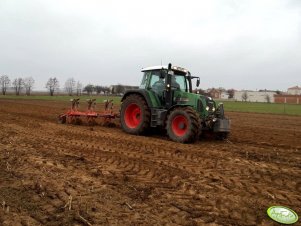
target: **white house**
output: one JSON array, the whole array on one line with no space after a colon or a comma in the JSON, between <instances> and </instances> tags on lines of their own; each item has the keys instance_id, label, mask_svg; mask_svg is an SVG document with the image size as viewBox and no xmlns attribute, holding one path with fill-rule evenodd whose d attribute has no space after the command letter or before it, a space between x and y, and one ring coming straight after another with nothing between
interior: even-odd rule
<instances>
[{"instance_id":1,"label":"white house","mask_svg":"<svg viewBox=\"0 0 301 226\"><path fill-rule=\"evenodd\" d=\"M272 103L276 100L274 100L274 96L276 93L277 92L267 91L246 91L242 90L244 91L235 91L233 100L240 101L259 102L268 102Z\"/></svg>"},{"instance_id":2,"label":"white house","mask_svg":"<svg viewBox=\"0 0 301 226\"><path fill-rule=\"evenodd\" d=\"M301 95L301 87L295 86L294 87L288 88L287 93L290 95Z\"/></svg>"}]
</instances>

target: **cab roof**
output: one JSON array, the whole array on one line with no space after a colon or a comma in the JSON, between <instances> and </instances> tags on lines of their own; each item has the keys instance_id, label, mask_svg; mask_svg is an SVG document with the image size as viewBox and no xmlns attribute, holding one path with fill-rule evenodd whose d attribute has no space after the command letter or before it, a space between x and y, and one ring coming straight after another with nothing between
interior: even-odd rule
<instances>
[{"instance_id":1,"label":"cab roof","mask_svg":"<svg viewBox=\"0 0 301 226\"><path fill-rule=\"evenodd\" d=\"M154 70L168 69L168 66L166 65L157 65L159 66L155 66L147 67L142 69L142 72ZM170 67L173 69L171 70L179 71L187 73L188 71L188 70L182 67L174 66Z\"/></svg>"}]
</instances>

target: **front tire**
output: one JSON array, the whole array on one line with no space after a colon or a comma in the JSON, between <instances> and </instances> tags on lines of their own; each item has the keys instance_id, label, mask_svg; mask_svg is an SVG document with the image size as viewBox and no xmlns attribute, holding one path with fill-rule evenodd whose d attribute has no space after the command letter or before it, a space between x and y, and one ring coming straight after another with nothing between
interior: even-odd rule
<instances>
[{"instance_id":1,"label":"front tire","mask_svg":"<svg viewBox=\"0 0 301 226\"><path fill-rule=\"evenodd\" d=\"M178 107L171 111L167 118L166 128L167 132L168 135L171 140L182 143L190 143L195 141L199 137L201 129L200 119L198 114L193 108L189 107Z\"/></svg>"},{"instance_id":2,"label":"front tire","mask_svg":"<svg viewBox=\"0 0 301 226\"><path fill-rule=\"evenodd\" d=\"M148 129L150 125L150 111L146 102L144 98L139 95L135 94L130 94L132 95L127 96L125 100L123 102L121 106L121 113L120 118L121 128L127 133L136 135L140 135L145 133Z\"/></svg>"}]
</instances>

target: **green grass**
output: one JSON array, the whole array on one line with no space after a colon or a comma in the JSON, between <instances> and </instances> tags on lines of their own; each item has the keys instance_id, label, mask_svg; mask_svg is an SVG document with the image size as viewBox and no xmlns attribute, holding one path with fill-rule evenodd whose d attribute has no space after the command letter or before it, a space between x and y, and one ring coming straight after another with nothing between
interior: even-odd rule
<instances>
[{"instance_id":1,"label":"green grass","mask_svg":"<svg viewBox=\"0 0 301 226\"><path fill-rule=\"evenodd\" d=\"M267 103L259 103L245 102L225 101L217 100L217 102L224 102L225 111L244 112L267 113L273 114L290 115L301 115L301 105L293 104L289 104ZM25 96L5 95L7 96L0 95L0 99L17 99L40 100L64 101L68 101L72 98L78 98L76 97L71 97L66 95L62 96L55 96L39 95ZM121 97L113 96L80 96L79 98L83 101L90 98L96 98L98 103L100 103L107 99L113 99L115 105L116 104L120 103Z\"/></svg>"},{"instance_id":2,"label":"green grass","mask_svg":"<svg viewBox=\"0 0 301 226\"><path fill-rule=\"evenodd\" d=\"M290 104L270 103L263 103L243 102L225 101L221 101L219 100L216 102L222 102L224 103L225 111L244 112L266 113L274 114L295 115L301 115L301 104L297 105L298 104Z\"/></svg>"},{"instance_id":3,"label":"green grass","mask_svg":"<svg viewBox=\"0 0 301 226\"><path fill-rule=\"evenodd\" d=\"M0 98L1 99L11 99L38 100L44 100L49 101L47 100L54 101L68 101L73 98L80 98L82 102L83 101L87 99L96 99L96 102L99 103L103 102L103 101L108 99L110 100L112 99L114 103L115 104L120 102L121 98L122 97L116 96L87 96L87 95L76 97L78 96L73 96L63 95L57 96L39 95L26 96L22 95L18 96L14 95L4 95L6 96L1 95Z\"/></svg>"}]
</instances>

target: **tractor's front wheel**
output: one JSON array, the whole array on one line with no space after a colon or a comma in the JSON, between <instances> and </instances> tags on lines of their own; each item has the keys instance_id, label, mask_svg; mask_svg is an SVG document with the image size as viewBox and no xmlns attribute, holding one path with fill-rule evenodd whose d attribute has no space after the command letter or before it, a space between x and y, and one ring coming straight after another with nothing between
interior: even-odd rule
<instances>
[{"instance_id":1,"label":"tractor's front wheel","mask_svg":"<svg viewBox=\"0 0 301 226\"><path fill-rule=\"evenodd\" d=\"M197 113L193 108L189 107L179 107L172 110L168 116L166 126L167 133L170 139L177 142L185 143L189 143L193 142L199 137L201 126L199 117Z\"/></svg>"},{"instance_id":2,"label":"tractor's front wheel","mask_svg":"<svg viewBox=\"0 0 301 226\"><path fill-rule=\"evenodd\" d=\"M148 129L150 125L150 111L148 106L144 98L139 95L135 94L133 94L126 97L121 106L121 113L120 118L121 128L127 133L138 135L145 133Z\"/></svg>"}]
</instances>

